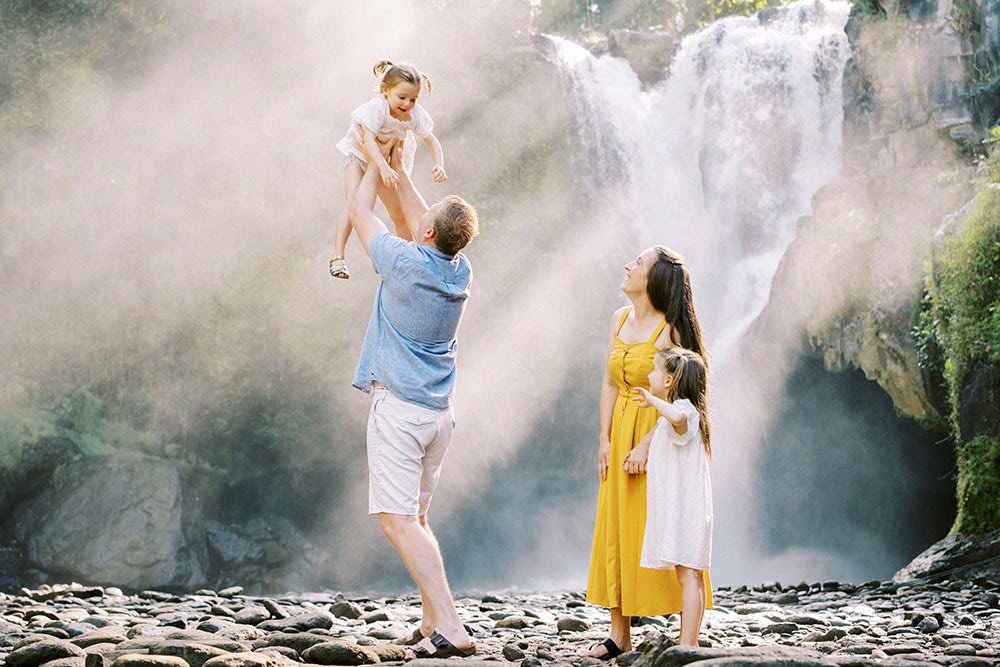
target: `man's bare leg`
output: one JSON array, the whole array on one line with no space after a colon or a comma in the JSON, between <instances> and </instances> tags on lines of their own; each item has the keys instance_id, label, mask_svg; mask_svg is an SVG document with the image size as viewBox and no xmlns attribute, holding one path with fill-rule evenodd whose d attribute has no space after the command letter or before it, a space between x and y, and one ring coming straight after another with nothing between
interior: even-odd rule
<instances>
[{"instance_id":1,"label":"man's bare leg","mask_svg":"<svg viewBox=\"0 0 1000 667\"><path fill-rule=\"evenodd\" d=\"M400 555L406 567L421 593L423 607L421 628L423 632L427 632L426 624L432 624L430 630L440 633L457 648L467 648L473 643L460 620L448 585L438 544L430 530L425 517L380 513L379 517L383 531ZM437 649L426 639L419 644L432 653Z\"/></svg>"}]
</instances>

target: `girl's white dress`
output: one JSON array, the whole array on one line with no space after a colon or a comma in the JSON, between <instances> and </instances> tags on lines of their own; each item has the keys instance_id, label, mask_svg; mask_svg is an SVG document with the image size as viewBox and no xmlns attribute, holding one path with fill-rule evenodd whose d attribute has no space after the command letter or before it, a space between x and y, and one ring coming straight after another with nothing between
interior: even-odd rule
<instances>
[{"instance_id":1,"label":"girl's white dress","mask_svg":"<svg viewBox=\"0 0 1000 667\"><path fill-rule=\"evenodd\" d=\"M363 149L363 136L359 126L363 125L373 132L380 143L385 143L393 139L404 139L403 165L407 173L412 172L414 154L416 149L416 141L414 136L424 139L433 132L433 120L419 104L415 104L410 113L411 121L401 121L391 116L387 100L379 94L354 110L351 114L351 123L346 135L336 144L337 148L344 154L359 161L363 165L368 165Z\"/></svg>"},{"instance_id":2,"label":"girl's white dress","mask_svg":"<svg viewBox=\"0 0 1000 667\"><path fill-rule=\"evenodd\" d=\"M699 428L699 412L688 399L681 399L672 403L687 416L687 431L680 436L663 416L659 418L651 441L647 463L647 516L639 566L654 569L673 569L678 565L701 570L708 569L710 565L713 517L709 463Z\"/></svg>"}]
</instances>

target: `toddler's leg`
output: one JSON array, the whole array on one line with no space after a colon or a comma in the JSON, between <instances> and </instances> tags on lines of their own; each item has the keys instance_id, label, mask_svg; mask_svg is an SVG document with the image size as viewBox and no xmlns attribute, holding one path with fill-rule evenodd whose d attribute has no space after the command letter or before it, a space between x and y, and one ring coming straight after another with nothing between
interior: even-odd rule
<instances>
[{"instance_id":1,"label":"toddler's leg","mask_svg":"<svg viewBox=\"0 0 1000 667\"><path fill-rule=\"evenodd\" d=\"M335 277L346 279L350 277L345 261L345 254L346 244L352 230L349 218L351 207L357 190L364 175L362 169L355 164L351 163L345 167L345 204L337 220L335 232L335 249L330 264L330 273Z\"/></svg>"},{"instance_id":2,"label":"toddler's leg","mask_svg":"<svg viewBox=\"0 0 1000 667\"><path fill-rule=\"evenodd\" d=\"M412 235L407 225L405 220L397 191L386 187L379 182L378 194L394 224L397 236L405 240L412 241Z\"/></svg>"},{"instance_id":3,"label":"toddler's leg","mask_svg":"<svg viewBox=\"0 0 1000 667\"><path fill-rule=\"evenodd\" d=\"M677 565L676 572L681 587L682 599L680 638L680 645L698 646L698 638L707 602L705 580L703 571Z\"/></svg>"}]
</instances>

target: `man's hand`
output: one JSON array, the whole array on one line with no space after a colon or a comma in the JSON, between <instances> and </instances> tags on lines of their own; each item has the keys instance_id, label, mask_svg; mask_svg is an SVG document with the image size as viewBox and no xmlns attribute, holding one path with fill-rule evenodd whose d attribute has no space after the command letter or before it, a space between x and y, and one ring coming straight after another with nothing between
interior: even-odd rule
<instances>
[{"instance_id":1,"label":"man's hand","mask_svg":"<svg viewBox=\"0 0 1000 667\"><path fill-rule=\"evenodd\" d=\"M447 180L447 175L443 166L444 165L434 165L431 171L433 181L436 183L441 183Z\"/></svg>"}]
</instances>

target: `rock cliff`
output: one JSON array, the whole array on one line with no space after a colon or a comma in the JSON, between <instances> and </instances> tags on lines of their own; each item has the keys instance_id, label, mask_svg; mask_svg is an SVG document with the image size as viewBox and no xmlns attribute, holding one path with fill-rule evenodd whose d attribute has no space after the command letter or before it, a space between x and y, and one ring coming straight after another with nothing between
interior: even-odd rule
<instances>
[{"instance_id":1,"label":"rock cliff","mask_svg":"<svg viewBox=\"0 0 1000 667\"><path fill-rule=\"evenodd\" d=\"M995 63L996 3L978 6L982 35L968 22L970 8L943 1L932 7L912 2L906 12L890 10L883 20L864 19L856 10L847 28L855 53L845 76L844 168L842 177L815 194L813 215L799 221L796 235L774 279L771 302L761 318L764 330L777 314L798 319L806 348L823 359L830 370L856 366L885 390L902 413L921 420L938 418L946 408L926 371L921 368L912 331L934 242L962 219L962 210L974 193L972 154L987 128L996 122L996 112L986 109L974 75L980 63Z\"/></svg>"}]
</instances>

